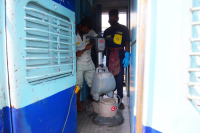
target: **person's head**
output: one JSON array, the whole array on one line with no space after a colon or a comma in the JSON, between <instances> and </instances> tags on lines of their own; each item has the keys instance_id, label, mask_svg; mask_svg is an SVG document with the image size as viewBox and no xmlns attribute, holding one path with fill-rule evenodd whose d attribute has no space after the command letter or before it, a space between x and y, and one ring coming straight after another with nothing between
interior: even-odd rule
<instances>
[{"instance_id":1,"label":"person's head","mask_svg":"<svg viewBox=\"0 0 200 133\"><path fill-rule=\"evenodd\" d=\"M81 23L81 28L83 32L88 33L92 28L93 30L93 21L90 17L86 17L81 21L80 25Z\"/></svg>"},{"instance_id":2,"label":"person's head","mask_svg":"<svg viewBox=\"0 0 200 133\"><path fill-rule=\"evenodd\" d=\"M118 23L119 17L118 18L119 13L117 9L113 9L109 11L109 22L111 26L114 26Z\"/></svg>"}]
</instances>

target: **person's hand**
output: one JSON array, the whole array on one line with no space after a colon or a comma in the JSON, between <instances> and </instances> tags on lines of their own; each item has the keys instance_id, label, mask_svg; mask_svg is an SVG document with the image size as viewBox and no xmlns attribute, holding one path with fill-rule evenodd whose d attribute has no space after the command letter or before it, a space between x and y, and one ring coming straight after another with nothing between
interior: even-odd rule
<instances>
[{"instance_id":1,"label":"person's hand","mask_svg":"<svg viewBox=\"0 0 200 133\"><path fill-rule=\"evenodd\" d=\"M77 51L76 54L77 57L80 57L83 53L83 51Z\"/></svg>"},{"instance_id":2,"label":"person's hand","mask_svg":"<svg viewBox=\"0 0 200 133\"><path fill-rule=\"evenodd\" d=\"M124 66L122 67L127 67L129 64L130 53L128 52L126 52L125 57L123 60L123 61Z\"/></svg>"},{"instance_id":3,"label":"person's hand","mask_svg":"<svg viewBox=\"0 0 200 133\"><path fill-rule=\"evenodd\" d=\"M86 45L86 50L87 50L91 49L92 45L91 44L87 44L89 45Z\"/></svg>"}]
</instances>

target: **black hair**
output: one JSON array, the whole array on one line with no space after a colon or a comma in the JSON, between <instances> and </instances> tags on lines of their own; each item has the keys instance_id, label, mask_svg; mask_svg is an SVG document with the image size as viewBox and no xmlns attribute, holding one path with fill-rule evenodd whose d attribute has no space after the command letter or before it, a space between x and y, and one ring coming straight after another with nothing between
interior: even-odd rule
<instances>
[{"instance_id":1,"label":"black hair","mask_svg":"<svg viewBox=\"0 0 200 133\"><path fill-rule=\"evenodd\" d=\"M85 17L81 22L80 24L84 27L87 26L88 29L93 29L93 20L89 17Z\"/></svg>"},{"instance_id":2,"label":"black hair","mask_svg":"<svg viewBox=\"0 0 200 133\"><path fill-rule=\"evenodd\" d=\"M113 9L109 11L109 17L114 16L118 18L119 13L117 9Z\"/></svg>"}]
</instances>

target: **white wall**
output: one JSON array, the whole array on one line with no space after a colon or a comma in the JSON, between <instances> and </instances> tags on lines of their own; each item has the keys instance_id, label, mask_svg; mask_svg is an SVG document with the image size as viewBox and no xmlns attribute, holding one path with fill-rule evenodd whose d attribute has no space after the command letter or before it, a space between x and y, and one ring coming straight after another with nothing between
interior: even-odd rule
<instances>
[{"instance_id":1,"label":"white wall","mask_svg":"<svg viewBox=\"0 0 200 133\"><path fill-rule=\"evenodd\" d=\"M192 25L191 25L193 16L191 12L190 13L190 8L193 4L193 0L149 0L147 6L148 13L147 20L147 34L146 39L145 72L144 93L143 116L143 126L150 127L158 131L166 133L200 133L200 127L199 125L200 121L200 110L186 97L190 93L189 90L188 83L190 79L190 74L188 73L188 69L191 65L191 59L189 55L192 49L191 41L189 40L192 36Z\"/></svg>"}]
</instances>

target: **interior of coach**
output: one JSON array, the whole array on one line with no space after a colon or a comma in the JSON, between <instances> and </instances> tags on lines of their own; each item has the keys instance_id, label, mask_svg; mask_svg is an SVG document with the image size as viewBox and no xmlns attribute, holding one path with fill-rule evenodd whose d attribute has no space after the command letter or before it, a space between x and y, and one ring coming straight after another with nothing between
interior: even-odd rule
<instances>
[{"instance_id":1,"label":"interior of coach","mask_svg":"<svg viewBox=\"0 0 200 133\"><path fill-rule=\"evenodd\" d=\"M76 13L75 11L76 17L76 24L79 24L83 18L87 16L92 18L94 23L94 28L95 32L99 35L103 35L106 28L110 27L110 24L108 22L109 17L108 14L109 10L114 9L118 9L119 13L119 20L118 22L123 25L127 26L130 32L130 35L134 36L136 35L132 35L132 31L131 26L132 28L130 17L131 12L130 8L130 6L134 4L129 0L76 0L75 7ZM86 111L85 110L86 106L90 103L92 98L90 94L90 93L89 89L84 79L84 81L83 86L81 90L80 98L82 105L82 111L78 111L77 114L77 123L78 133L89 133L94 131L95 129L95 132L104 132L108 133L113 132L121 133L121 132L125 133L129 133L131 129L130 124L129 108L130 84L130 75L129 71L130 67L128 67L124 69L124 77L123 94L124 98L122 100L125 106L125 110L118 110L118 112L124 116L124 121L122 125L110 127L111 126L104 126L102 129L102 126L96 125L92 122L92 117L87 115ZM134 38L136 37L132 37L130 43L130 48L133 44L134 45L135 40ZM93 52L92 54L92 58L94 63L95 63L97 58ZM104 56L103 60L103 64L105 65L106 61ZM116 96L113 97L117 100ZM103 98L107 96L103 96L102 98ZM114 93L116 94L116 90Z\"/></svg>"}]
</instances>

